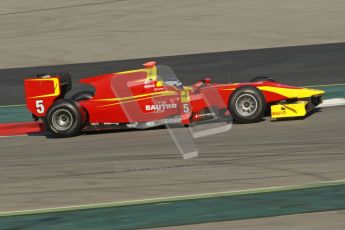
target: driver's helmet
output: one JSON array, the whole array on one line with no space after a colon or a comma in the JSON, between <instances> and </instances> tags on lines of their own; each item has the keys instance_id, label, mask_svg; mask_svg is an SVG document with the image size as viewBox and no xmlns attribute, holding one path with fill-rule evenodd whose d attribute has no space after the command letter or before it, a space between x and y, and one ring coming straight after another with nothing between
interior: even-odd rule
<instances>
[{"instance_id":1,"label":"driver's helmet","mask_svg":"<svg viewBox=\"0 0 345 230\"><path fill-rule=\"evenodd\" d=\"M173 86L179 89L183 89L183 85L182 82L177 79L169 79L164 81L165 85L169 86Z\"/></svg>"}]
</instances>

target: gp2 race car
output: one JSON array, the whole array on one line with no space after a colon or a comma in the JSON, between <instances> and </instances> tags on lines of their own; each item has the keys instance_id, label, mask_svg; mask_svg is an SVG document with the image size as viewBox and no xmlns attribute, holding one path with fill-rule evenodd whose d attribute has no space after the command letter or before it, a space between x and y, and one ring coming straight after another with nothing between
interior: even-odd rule
<instances>
[{"instance_id":1,"label":"gp2 race car","mask_svg":"<svg viewBox=\"0 0 345 230\"><path fill-rule=\"evenodd\" d=\"M80 82L91 85L95 90L79 92L66 99L66 94L72 87L70 73L60 73L40 74L35 78L25 79L26 104L36 122L40 119L45 122L48 131L56 137L68 137L78 135L81 131L120 127L121 128L143 128L172 123L187 125L197 124L210 118L215 119L223 119L229 117L237 123L248 123L257 122L270 113L273 119L304 117L318 105L322 102L322 95L326 92L319 90L297 87L280 84L267 77L257 77L246 83L238 83L220 84L214 83L208 78L201 80L190 86L184 86L176 77L172 69L166 66L156 66L156 62L149 62L144 64L144 68L136 70L107 74L81 79Z\"/></svg>"}]
</instances>

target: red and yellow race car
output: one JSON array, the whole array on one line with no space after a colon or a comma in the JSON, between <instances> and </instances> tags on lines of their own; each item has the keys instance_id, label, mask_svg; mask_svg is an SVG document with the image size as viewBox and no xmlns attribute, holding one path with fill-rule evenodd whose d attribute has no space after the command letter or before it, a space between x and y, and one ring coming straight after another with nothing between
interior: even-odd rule
<instances>
[{"instance_id":1,"label":"red and yellow race car","mask_svg":"<svg viewBox=\"0 0 345 230\"><path fill-rule=\"evenodd\" d=\"M190 86L184 86L176 77L172 69L166 66L158 66L153 61L144 64L142 69L107 74L81 79L80 82L91 85L94 90L79 92L66 99L66 94L72 87L70 73L42 74L35 78L25 79L26 104L36 121L40 119L44 121L49 132L58 137L67 137L76 135L85 130L97 130L107 128L143 128L170 123L188 125L194 124L209 119L232 119L238 123L248 123L257 122L270 113L273 119L300 117L304 117L318 105L322 102L322 95L326 92L319 90L297 87L280 84L267 77L257 77L247 83L240 83L218 84L213 82L208 78L201 80Z\"/></svg>"}]
</instances>

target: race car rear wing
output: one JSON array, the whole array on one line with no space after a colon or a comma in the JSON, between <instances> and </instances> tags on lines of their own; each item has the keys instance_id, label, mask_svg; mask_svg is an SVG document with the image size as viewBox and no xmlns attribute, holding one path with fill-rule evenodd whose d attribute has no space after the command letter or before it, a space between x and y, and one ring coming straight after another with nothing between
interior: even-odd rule
<instances>
[{"instance_id":1,"label":"race car rear wing","mask_svg":"<svg viewBox=\"0 0 345 230\"><path fill-rule=\"evenodd\" d=\"M24 84L26 103L27 107L32 114L34 118L43 117L45 116L47 111L50 107L56 100L64 98L65 94L70 90L72 86L71 81L71 73L49 73L47 74L41 74L37 75L37 78L30 78L24 80Z\"/></svg>"}]
</instances>

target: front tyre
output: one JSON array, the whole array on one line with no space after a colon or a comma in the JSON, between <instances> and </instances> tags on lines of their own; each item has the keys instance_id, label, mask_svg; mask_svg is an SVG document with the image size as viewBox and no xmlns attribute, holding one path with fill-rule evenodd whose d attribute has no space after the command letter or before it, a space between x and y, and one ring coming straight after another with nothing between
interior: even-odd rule
<instances>
[{"instance_id":1,"label":"front tyre","mask_svg":"<svg viewBox=\"0 0 345 230\"><path fill-rule=\"evenodd\" d=\"M267 104L264 96L260 90L254 87L250 86L244 86L237 89L231 96L229 103L229 110L231 115L236 122L241 123L252 123L260 121L265 116L267 108Z\"/></svg>"},{"instance_id":2,"label":"front tyre","mask_svg":"<svg viewBox=\"0 0 345 230\"><path fill-rule=\"evenodd\" d=\"M46 120L47 130L55 137L70 137L75 136L79 134L83 124L84 124L80 106L76 103L72 101L68 100L60 100L55 103L49 109L47 113Z\"/></svg>"}]
</instances>

